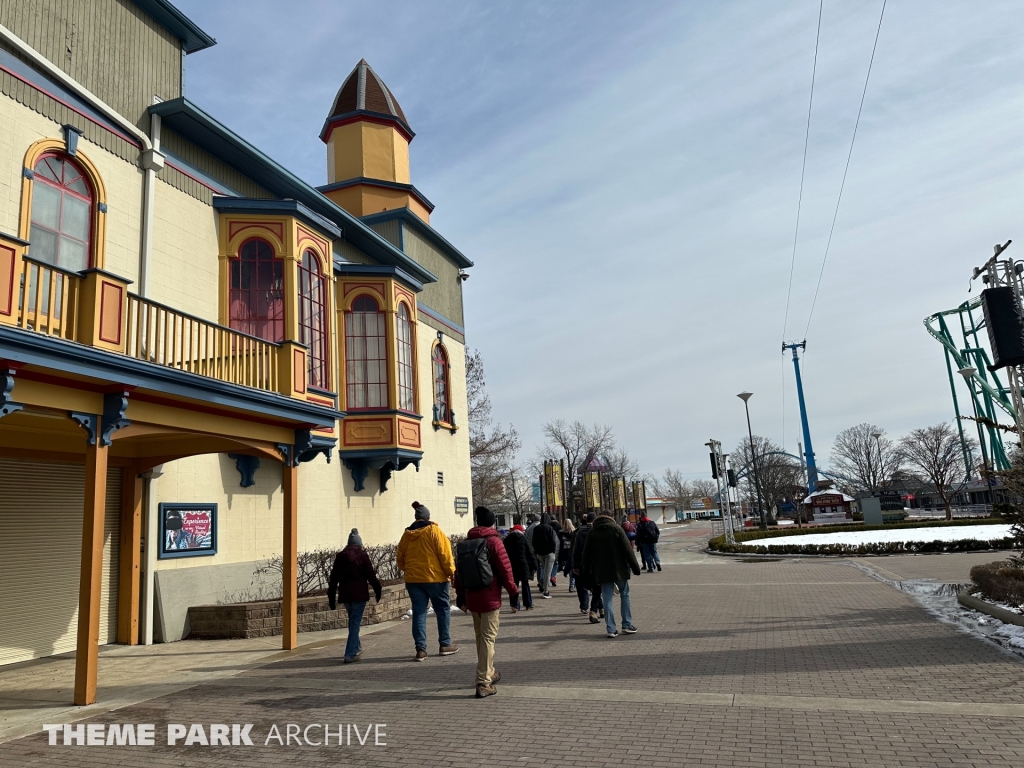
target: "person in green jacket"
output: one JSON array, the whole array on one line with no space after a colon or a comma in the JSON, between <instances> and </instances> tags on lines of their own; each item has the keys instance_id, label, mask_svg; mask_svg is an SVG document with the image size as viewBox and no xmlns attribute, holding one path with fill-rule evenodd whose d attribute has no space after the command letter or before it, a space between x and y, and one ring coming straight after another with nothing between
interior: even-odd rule
<instances>
[{"instance_id":1,"label":"person in green jacket","mask_svg":"<svg viewBox=\"0 0 1024 768\"><path fill-rule=\"evenodd\" d=\"M619 590L623 632L627 634L637 633L637 629L632 622L629 588L630 572L640 576L641 570L634 554L632 546L623 528L608 514L601 514L595 521L584 547L581 572L588 575L590 583L600 586L605 612L607 638L618 637L613 602L615 588Z\"/></svg>"}]
</instances>

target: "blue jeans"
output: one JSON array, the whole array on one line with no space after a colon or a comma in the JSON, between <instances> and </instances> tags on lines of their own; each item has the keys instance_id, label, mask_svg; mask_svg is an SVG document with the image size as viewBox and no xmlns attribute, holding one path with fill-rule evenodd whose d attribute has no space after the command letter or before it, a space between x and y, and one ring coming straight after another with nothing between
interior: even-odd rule
<instances>
[{"instance_id":1,"label":"blue jeans","mask_svg":"<svg viewBox=\"0 0 1024 768\"><path fill-rule=\"evenodd\" d=\"M641 553L644 566L650 570L654 570L656 566L660 566L660 558L658 555L656 543L645 543L641 545Z\"/></svg>"},{"instance_id":2,"label":"blue jeans","mask_svg":"<svg viewBox=\"0 0 1024 768\"><path fill-rule=\"evenodd\" d=\"M362 648L359 635L362 619L367 602L359 602L355 603L346 603L345 605L348 616L348 637L345 650L345 659L353 659L361 652Z\"/></svg>"},{"instance_id":3,"label":"blue jeans","mask_svg":"<svg viewBox=\"0 0 1024 768\"><path fill-rule=\"evenodd\" d=\"M631 605L628 580L601 583L601 590L606 622L606 628L609 633L617 631L615 620L614 605L613 600L615 586L619 588L623 628L632 627Z\"/></svg>"},{"instance_id":4,"label":"blue jeans","mask_svg":"<svg viewBox=\"0 0 1024 768\"><path fill-rule=\"evenodd\" d=\"M427 643L426 621L428 604L432 604L435 612L438 626L439 644L443 646L451 646L450 629L450 602L448 581L438 583L406 583L406 588L411 598L413 614L412 621L412 632L416 649L426 651Z\"/></svg>"}]
</instances>

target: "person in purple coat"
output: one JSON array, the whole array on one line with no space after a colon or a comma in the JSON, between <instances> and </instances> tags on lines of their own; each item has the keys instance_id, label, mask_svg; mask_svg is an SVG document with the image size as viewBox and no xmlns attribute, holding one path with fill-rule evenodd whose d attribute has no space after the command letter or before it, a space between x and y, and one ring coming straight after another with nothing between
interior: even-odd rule
<instances>
[{"instance_id":1,"label":"person in purple coat","mask_svg":"<svg viewBox=\"0 0 1024 768\"><path fill-rule=\"evenodd\" d=\"M349 536L347 546L337 554L329 579L328 598L331 610L335 610L339 602L344 604L348 615L348 637L345 652L344 663L352 663L358 661L363 651L359 637L360 626L369 597L369 587L372 586L376 602L380 603L382 587L374 568L362 545L362 540L357 529L353 528Z\"/></svg>"}]
</instances>

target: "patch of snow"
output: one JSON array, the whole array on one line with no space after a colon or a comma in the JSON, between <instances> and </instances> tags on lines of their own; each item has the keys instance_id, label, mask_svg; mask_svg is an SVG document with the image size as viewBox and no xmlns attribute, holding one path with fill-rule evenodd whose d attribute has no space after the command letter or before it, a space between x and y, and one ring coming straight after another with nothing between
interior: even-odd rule
<instances>
[{"instance_id":1,"label":"patch of snow","mask_svg":"<svg viewBox=\"0 0 1024 768\"><path fill-rule=\"evenodd\" d=\"M981 525L938 527L932 528L853 531L799 535L799 536L748 542L748 544L769 546L786 544L815 545L842 544L853 545L880 543L907 542L924 542L941 541L946 542L970 539L985 541L999 541L1010 536L1010 524L987 524Z\"/></svg>"}]
</instances>

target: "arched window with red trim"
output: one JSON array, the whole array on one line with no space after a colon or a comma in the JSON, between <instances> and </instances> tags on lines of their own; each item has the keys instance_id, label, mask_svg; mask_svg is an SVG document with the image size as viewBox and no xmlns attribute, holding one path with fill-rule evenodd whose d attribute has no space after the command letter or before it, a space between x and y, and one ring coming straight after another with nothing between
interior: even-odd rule
<instances>
[{"instance_id":1,"label":"arched window with red trim","mask_svg":"<svg viewBox=\"0 0 1024 768\"><path fill-rule=\"evenodd\" d=\"M34 166L34 182L32 194L29 256L64 269L75 271L85 270L92 265L92 216L95 199L92 187L83 170L73 161L65 156L51 153L43 155Z\"/></svg>"},{"instance_id":2,"label":"arched window with red trim","mask_svg":"<svg viewBox=\"0 0 1024 768\"><path fill-rule=\"evenodd\" d=\"M396 318L397 330L398 382L399 409L411 412L415 412L415 394L413 352L413 333L411 321L407 306L400 302Z\"/></svg>"},{"instance_id":3,"label":"arched window with red trim","mask_svg":"<svg viewBox=\"0 0 1024 768\"><path fill-rule=\"evenodd\" d=\"M330 386L329 369L327 303L327 283L317 257L311 250L306 250L298 266L299 286L299 323L300 341L308 346L308 382L310 386L325 389Z\"/></svg>"},{"instance_id":4,"label":"arched window with red trim","mask_svg":"<svg viewBox=\"0 0 1024 768\"><path fill-rule=\"evenodd\" d=\"M345 332L347 405L348 409L388 408L387 339L385 315L371 296L360 296L354 300L350 311L345 313Z\"/></svg>"},{"instance_id":5,"label":"arched window with red trim","mask_svg":"<svg viewBox=\"0 0 1024 768\"><path fill-rule=\"evenodd\" d=\"M444 346L439 343L434 346L432 358L434 404L434 421L446 423L451 423L451 411L449 370L448 357Z\"/></svg>"},{"instance_id":6,"label":"arched window with red trim","mask_svg":"<svg viewBox=\"0 0 1024 768\"><path fill-rule=\"evenodd\" d=\"M253 238L242 244L237 258L231 259L230 266L229 326L233 329L273 342L284 341L284 318L283 261L275 257L272 245L264 239Z\"/></svg>"}]
</instances>

